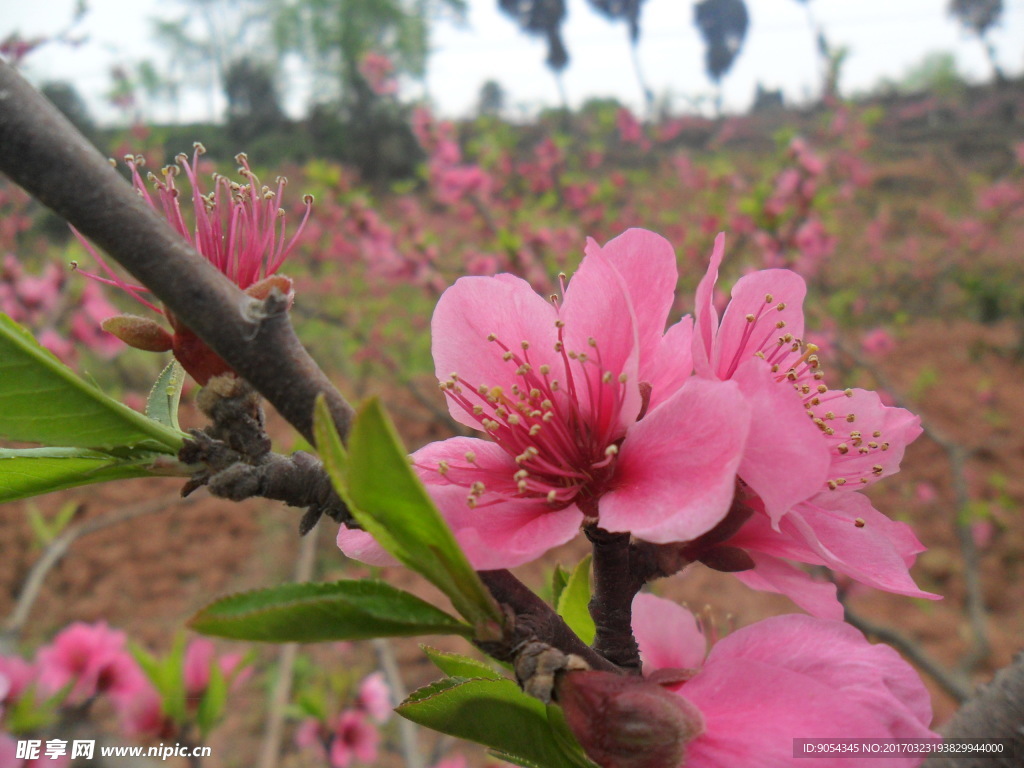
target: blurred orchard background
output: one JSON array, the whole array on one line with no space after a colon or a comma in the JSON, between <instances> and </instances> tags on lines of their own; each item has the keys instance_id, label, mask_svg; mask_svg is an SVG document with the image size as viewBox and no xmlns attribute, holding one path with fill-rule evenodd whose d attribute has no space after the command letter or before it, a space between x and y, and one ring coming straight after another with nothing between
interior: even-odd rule
<instances>
[{"instance_id":1,"label":"blurred orchard background","mask_svg":"<svg viewBox=\"0 0 1024 768\"><path fill-rule=\"evenodd\" d=\"M1010 661L1024 637L1024 396L1024 5L1018 0L943 0L853 4L822 0L189 0L131 3L96 2L4 9L0 48L107 156L141 156L154 172L202 141L201 174L233 174L240 151L268 185L280 174L289 178L283 202L292 231L304 213L303 194L314 195L313 212L282 272L297 281L293 318L305 343L350 399L383 396L410 448L457 432L436 389L428 325L438 295L460 275L514 272L549 293L556 274L578 265L587 236L603 242L631 226L657 230L675 245L682 275L676 312L685 314L718 232L726 231L726 285L751 268L791 267L807 278L809 328L834 386L866 386L921 415L926 433L909 449L901 472L872 493L879 510L911 524L926 547L912 573L922 589L943 594L942 602L915 600L839 583L850 621L914 661L930 688L940 726L970 689ZM188 617L216 595L301 578L334 579L368 572L339 553L330 520L300 541L296 513L268 500L234 505L202 495L179 499L180 481L138 480L83 488L0 506L0 653L28 656L71 622L106 622L154 653L166 653ZM227 719L208 736L214 766L325 766L310 724L348 720L354 752L332 754L333 765L485 765L483 753L420 732L414 757L411 734L371 706L385 683L394 699L437 676L414 642L377 641L373 644L286 649L217 644L220 654L245 653L251 671L227 695ZM94 272L97 265L60 219L0 178L0 309L29 328L59 358L139 408L166 360L127 347L98 328L103 318L138 308L126 295L75 275L70 261ZM795 607L705 569L656 584L726 630ZM115 743L155 743L157 735L127 737L101 705L85 730ZM520 574L543 593L557 562L573 564L582 553L570 545ZM271 419L276 451L300 447L285 424ZM387 577L429 598L430 589L396 572ZM185 393L183 427L202 424Z\"/></svg>"}]
</instances>

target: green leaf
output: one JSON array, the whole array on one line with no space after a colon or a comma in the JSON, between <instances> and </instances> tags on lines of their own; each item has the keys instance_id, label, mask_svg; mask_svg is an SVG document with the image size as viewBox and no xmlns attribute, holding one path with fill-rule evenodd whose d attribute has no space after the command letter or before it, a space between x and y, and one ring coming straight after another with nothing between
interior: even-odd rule
<instances>
[{"instance_id":1,"label":"green leaf","mask_svg":"<svg viewBox=\"0 0 1024 768\"><path fill-rule=\"evenodd\" d=\"M440 634L472 635L472 629L457 619L410 594L376 580L350 581L319 584L290 584L232 595L218 600L199 611L189 622L192 628L204 634L246 640L269 642L313 642Z\"/></svg>"},{"instance_id":2,"label":"green leaf","mask_svg":"<svg viewBox=\"0 0 1024 768\"><path fill-rule=\"evenodd\" d=\"M188 476L188 468L163 452L135 452L126 457L115 456L108 453L73 447L46 447L21 449L0 448L0 503L87 484L138 477L175 475Z\"/></svg>"},{"instance_id":3,"label":"green leaf","mask_svg":"<svg viewBox=\"0 0 1024 768\"><path fill-rule=\"evenodd\" d=\"M150 419L104 394L97 388L79 377L36 342L28 332L6 315L0 314L0 436L16 441L107 450L130 448L176 454L182 444L182 433Z\"/></svg>"},{"instance_id":4,"label":"green leaf","mask_svg":"<svg viewBox=\"0 0 1024 768\"><path fill-rule=\"evenodd\" d=\"M199 703L196 716L196 722L200 730L200 735L205 738L221 719L223 714L227 699L228 685L220 666L215 659L211 659L210 675L207 687Z\"/></svg>"},{"instance_id":5,"label":"green leaf","mask_svg":"<svg viewBox=\"0 0 1024 768\"><path fill-rule=\"evenodd\" d=\"M183 367L176 360L172 360L164 369L158 378L150 392L147 402L145 412L147 417L175 430L180 431L178 420L178 410L185 374Z\"/></svg>"},{"instance_id":6,"label":"green leaf","mask_svg":"<svg viewBox=\"0 0 1024 768\"><path fill-rule=\"evenodd\" d=\"M467 656L442 651L422 644L421 648L431 660L442 672L451 677L476 678L499 680L506 678L486 663Z\"/></svg>"},{"instance_id":7,"label":"green leaf","mask_svg":"<svg viewBox=\"0 0 1024 768\"><path fill-rule=\"evenodd\" d=\"M596 631L594 622L589 611L589 603L591 595L590 576L591 555L586 555L573 570L557 601L556 611L585 644L589 644L593 641Z\"/></svg>"},{"instance_id":8,"label":"green leaf","mask_svg":"<svg viewBox=\"0 0 1024 768\"><path fill-rule=\"evenodd\" d=\"M508 680L448 678L414 692L395 710L408 719L437 731L481 744L515 759L517 763L552 768L596 768L572 741L567 749L562 743L565 734L552 730L563 726L550 723L547 706L523 693L515 682Z\"/></svg>"},{"instance_id":9,"label":"green leaf","mask_svg":"<svg viewBox=\"0 0 1024 768\"><path fill-rule=\"evenodd\" d=\"M571 574L560 564L556 564L555 568L552 574L552 604L557 605L560 599L562 591L565 589Z\"/></svg>"},{"instance_id":10,"label":"green leaf","mask_svg":"<svg viewBox=\"0 0 1024 768\"><path fill-rule=\"evenodd\" d=\"M358 410L350 435L347 453L336 432L325 402L319 398L314 412L314 430L318 450L337 491L348 504L355 519L392 555L406 566L422 575L449 597L458 612L475 627L478 640L499 637L503 614L473 569L412 468L393 426L377 400L371 399Z\"/></svg>"}]
</instances>

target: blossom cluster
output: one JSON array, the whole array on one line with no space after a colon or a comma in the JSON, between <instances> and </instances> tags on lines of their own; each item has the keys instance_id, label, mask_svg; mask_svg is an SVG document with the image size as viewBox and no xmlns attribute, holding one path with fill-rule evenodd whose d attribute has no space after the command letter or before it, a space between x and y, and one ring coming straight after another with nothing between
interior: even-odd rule
<instances>
[{"instance_id":1,"label":"blossom cluster","mask_svg":"<svg viewBox=\"0 0 1024 768\"><path fill-rule=\"evenodd\" d=\"M752 625L724 639L705 657L705 640L690 614L651 595L638 595L632 624L651 682L597 672L564 675L555 691L570 726L592 758L601 765L652 768L685 765L782 765L795 732L827 736L928 737L931 712L928 694L910 666L889 648L871 645L843 619L834 583L815 580L793 562L822 566L864 584L899 594L935 598L916 586L908 571L922 547L908 526L882 515L862 491L898 470L905 448L922 432L918 417L864 389L839 389L829 382L817 346L805 341L805 280L785 268L751 272L737 280L721 316L714 297L725 246L720 234L692 304L692 313L668 324L675 302L678 263L670 243L652 232L631 229L603 246L589 240L583 261L571 280L561 275L559 292L544 299L516 275L461 278L441 296L432 320L432 349L439 385L454 421L485 434L485 438L457 437L426 445L411 456L415 468L475 569L488 570L519 566L574 538L581 528L598 528L675 550L681 561L729 572L753 589L785 594L813 616L785 616ZM341 527L337 542L345 553L383 565L390 559L366 532ZM624 756L639 739L645 746Z\"/></svg>"},{"instance_id":2,"label":"blossom cluster","mask_svg":"<svg viewBox=\"0 0 1024 768\"><path fill-rule=\"evenodd\" d=\"M127 635L103 622L91 624L76 621L59 632L50 643L39 648L31 660L16 656L0 656L0 768L26 768L37 763L15 758L16 739L9 730L21 737L25 726L33 728L48 724L54 717L82 718L101 700L117 714L121 734L126 737L171 739L181 737L194 720L211 684L214 666L233 691L244 683L252 672L240 653L230 653L217 656L212 642L204 638L193 639L184 649L179 674L185 705L183 716L173 717L165 699L129 649ZM66 757L55 760L42 760L39 764L62 766L68 764Z\"/></svg>"},{"instance_id":3,"label":"blossom cluster","mask_svg":"<svg viewBox=\"0 0 1024 768\"><path fill-rule=\"evenodd\" d=\"M602 247L591 240L581 266L559 296L539 297L524 280L508 275L461 278L442 297L433 316L433 353L440 386L456 422L485 433L488 439L458 437L425 446L413 455L414 465L476 568L517 567L574 537L584 522L658 544L681 545L689 560L732 573L754 589L784 593L815 616L842 619L834 585L814 580L789 561L825 566L863 583L901 595L935 597L917 588L907 571L922 547L908 527L879 513L862 490L897 471L906 446L920 434L919 419L904 409L885 405L874 391L831 388L815 345L803 343L805 281L790 270L764 270L741 277L720 320L713 300L724 251L724 237L718 237L707 273L697 288L693 313L665 329L677 282L676 259L670 244L654 233L632 229ZM377 562L386 561L364 532L342 529L338 542L348 553Z\"/></svg>"}]
</instances>

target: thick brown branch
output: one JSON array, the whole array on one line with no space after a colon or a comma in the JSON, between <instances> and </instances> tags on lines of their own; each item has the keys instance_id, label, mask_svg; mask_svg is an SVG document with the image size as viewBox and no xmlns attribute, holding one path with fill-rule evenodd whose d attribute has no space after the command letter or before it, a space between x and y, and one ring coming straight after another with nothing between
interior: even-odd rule
<instances>
[{"instance_id":1,"label":"thick brown branch","mask_svg":"<svg viewBox=\"0 0 1024 768\"><path fill-rule=\"evenodd\" d=\"M961 755L931 757L923 764L923 768L1014 768L1024 764L1024 654L1018 654L1013 664L999 671L992 682L980 689L975 696L962 707L953 719L943 730L945 739L1008 739L1011 743L1000 758L985 754L976 757Z\"/></svg>"},{"instance_id":2,"label":"thick brown branch","mask_svg":"<svg viewBox=\"0 0 1024 768\"><path fill-rule=\"evenodd\" d=\"M247 296L190 247L131 187L50 103L37 93L12 67L0 61L0 169L106 251L142 283L243 377L249 381L297 430L312 442L312 415L315 396L324 393L340 434L347 435L353 410L303 348L290 325L284 303L271 298L263 303Z\"/></svg>"},{"instance_id":3,"label":"thick brown branch","mask_svg":"<svg viewBox=\"0 0 1024 768\"><path fill-rule=\"evenodd\" d=\"M593 525L585 527L585 532L593 547L594 588L589 607L596 629L593 647L596 652L633 674L640 674L641 665L638 646L632 631L632 602L643 582L633 577L630 560L630 535L626 533L610 533Z\"/></svg>"},{"instance_id":4,"label":"thick brown branch","mask_svg":"<svg viewBox=\"0 0 1024 768\"><path fill-rule=\"evenodd\" d=\"M584 659L593 669L609 671L621 671L616 665L597 653L583 642L551 607L507 570L479 571L480 577L499 603L511 612L511 623L506 629L506 636L499 642L481 644L481 649L498 660L514 662L529 642L538 642L547 644L568 654L574 654Z\"/></svg>"}]
</instances>

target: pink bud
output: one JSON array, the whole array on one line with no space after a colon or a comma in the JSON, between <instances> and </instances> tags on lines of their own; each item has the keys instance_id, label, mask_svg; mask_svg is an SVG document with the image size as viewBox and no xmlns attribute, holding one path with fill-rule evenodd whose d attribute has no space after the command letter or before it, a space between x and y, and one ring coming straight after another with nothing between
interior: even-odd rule
<instances>
[{"instance_id":1,"label":"pink bud","mask_svg":"<svg viewBox=\"0 0 1024 768\"><path fill-rule=\"evenodd\" d=\"M118 315L104 320L101 324L101 328L119 339L133 348L156 352L164 352L170 350L173 344L171 334L152 319L129 315Z\"/></svg>"},{"instance_id":2,"label":"pink bud","mask_svg":"<svg viewBox=\"0 0 1024 768\"><path fill-rule=\"evenodd\" d=\"M577 671L561 674L556 683L556 697L565 714L568 725L589 757L604 768L664 768L683 765L686 744L704 732L704 721L699 711L689 702L658 684L641 678L600 671Z\"/></svg>"}]
</instances>

